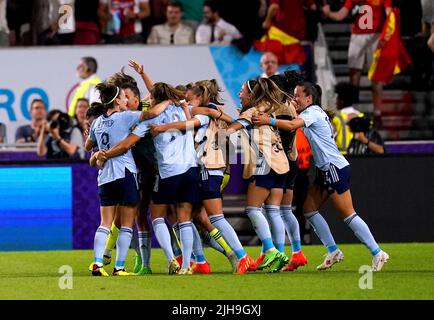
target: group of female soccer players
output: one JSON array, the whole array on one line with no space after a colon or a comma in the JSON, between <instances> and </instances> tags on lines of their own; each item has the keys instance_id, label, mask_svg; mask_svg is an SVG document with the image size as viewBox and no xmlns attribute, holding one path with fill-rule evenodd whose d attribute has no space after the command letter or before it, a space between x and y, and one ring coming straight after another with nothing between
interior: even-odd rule
<instances>
[{"instance_id":1,"label":"group of female soccer players","mask_svg":"<svg viewBox=\"0 0 434 320\"><path fill-rule=\"evenodd\" d=\"M239 93L242 108L239 117L235 119L224 113L224 105L220 101L218 83L214 80L204 80L175 88L165 83L153 83L140 64L131 60L128 64L141 75L149 92L149 99L141 100L136 81L121 71L97 86L102 103L94 103L88 111L89 121L92 121L85 149L94 151L89 163L99 166L98 184L101 209L101 223L95 234L94 249L94 261L89 268L94 276L109 276L103 267L111 262L111 252L116 242L116 259L113 275L141 275L150 273L151 232L147 220L148 208L153 231L167 259L168 273L185 275L212 272L204 254L198 228L204 233L212 247L222 252L232 264L233 272L238 274L265 269L269 272L292 271L308 263L302 251L298 222L291 210L294 182L298 169L295 135L296 128L302 128L311 146L317 171L315 182L309 191L302 211L328 251L326 258L316 269L325 270L343 259L343 253L338 248L326 222L318 211L324 202L330 197L342 218L373 254L372 271L380 271L389 256L380 249L365 222L355 213L349 188L350 170L349 162L339 153L333 138L333 130L328 116L321 107L321 88L305 81L296 72L245 81ZM261 255L255 261L246 253L233 228L223 214L222 193L229 177L228 137L239 130L244 160L243 178L248 180L246 213L262 243ZM125 261L133 236L133 224L136 219L139 238L132 242L137 252L136 264L132 273L125 271ZM292 250L291 258L284 254L285 231L290 241Z\"/></svg>"}]
</instances>

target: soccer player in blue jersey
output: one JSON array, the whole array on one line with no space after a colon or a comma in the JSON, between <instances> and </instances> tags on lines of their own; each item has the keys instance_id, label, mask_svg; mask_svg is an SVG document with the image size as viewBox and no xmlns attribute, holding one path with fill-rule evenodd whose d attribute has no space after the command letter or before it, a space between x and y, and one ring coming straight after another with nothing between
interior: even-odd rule
<instances>
[{"instance_id":1,"label":"soccer player in blue jersey","mask_svg":"<svg viewBox=\"0 0 434 320\"><path fill-rule=\"evenodd\" d=\"M310 83L305 83L296 87L294 94L294 98L299 118L292 120L273 120L266 114L255 115L252 122L258 125L274 125L283 130L294 130L298 128L302 129L311 146L314 160L317 170L317 175L314 185L309 189L303 212L322 242L327 248L328 252L323 263L318 266L317 270L326 270L344 258L343 253L338 248L334 240L328 225L319 212L320 208L329 197L346 224L351 228L355 235L370 251L373 257L372 262L372 271L380 271L389 258L388 254L380 249L366 223L357 215L353 206L350 188L350 166L348 162L340 153L333 138L333 129L328 116L320 106L321 96L321 88Z\"/></svg>"},{"instance_id":2,"label":"soccer player in blue jersey","mask_svg":"<svg viewBox=\"0 0 434 320\"><path fill-rule=\"evenodd\" d=\"M197 202L199 176L195 156L193 136L191 132L181 132L177 131L162 134L153 138L155 147L159 173L152 197L151 216L154 232L167 258L169 274L177 273L182 274L192 274L190 263L193 241L193 232L191 223L192 204ZM183 109L179 106L184 94L164 83L157 83L152 87L150 99L151 106L170 99L174 103L169 105L165 111L155 118L141 122L128 137L105 153L105 157L110 158L126 152L150 130L149 124L163 124L187 119ZM180 231L180 238L183 255L183 261L181 269L173 254L170 241L170 235L164 219L169 204L176 204L176 208Z\"/></svg>"},{"instance_id":3,"label":"soccer player in blue jersey","mask_svg":"<svg viewBox=\"0 0 434 320\"><path fill-rule=\"evenodd\" d=\"M138 170L138 176L140 199L136 220L138 232L138 239L134 234L131 243L136 252L134 259L134 265L133 272L139 275L144 275L152 273L150 264L151 250L151 234L147 219L148 215L148 209L155 178L155 167L156 161L154 155L155 150L150 133L140 140L132 149L133 156ZM121 72L116 73L109 77L106 82L120 87L124 91L127 98L127 109L133 111L142 111L142 118L147 119L152 118L163 112L168 105L168 101L155 106L151 110L149 101L145 100L140 100L140 92L134 78L126 74L121 69ZM120 224L120 220L117 215L111 229L111 233L108 239L104 255L104 264L110 263L111 257L111 252L115 245L119 231ZM128 64L141 76L148 90L152 89L153 83L144 70L142 65L133 60L129 60Z\"/></svg>"},{"instance_id":4,"label":"soccer player in blue jersey","mask_svg":"<svg viewBox=\"0 0 434 320\"><path fill-rule=\"evenodd\" d=\"M130 275L125 269L125 262L132 236L132 230L135 214L135 209L139 199L136 176L137 172L132 153L130 151L108 160L99 171L98 180L99 194L101 209L101 223L96 232L94 243L94 261L89 268L94 276L109 276L103 267L103 258L104 250L116 210L121 218L121 226L117 242L117 248L116 263L113 271L113 275L123 276ZM139 121L141 112L119 111L126 109L127 99L123 90L118 87L101 83L95 87L99 91L101 101L106 108L106 112L92 123L89 137L86 143L86 150L91 151L95 145L101 151L109 148L128 136L131 127Z\"/></svg>"},{"instance_id":5,"label":"soccer player in blue jersey","mask_svg":"<svg viewBox=\"0 0 434 320\"><path fill-rule=\"evenodd\" d=\"M226 136L222 142L217 140L219 128L227 128L226 122L224 125L217 120L211 119L207 116L197 114L188 121L173 122L165 125L152 125L151 133L158 134L174 129L179 130L190 130L197 129L195 140L197 144L197 157L199 161L201 181L200 188L201 199L205 210L199 213L199 220L214 239L219 242L223 236L238 259L235 272L238 274L244 274L248 269L253 260L245 251L239 240L237 235L233 228L225 218L223 214L223 209L221 187L225 170L227 165L225 152L226 148ZM215 80L202 81L197 85L192 88L193 98L199 102L199 108L209 108L223 112L223 104L218 102L218 86ZM193 272L196 273L206 273L201 265L205 264L198 260ZM225 249L225 243L221 246Z\"/></svg>"}]
</instances>

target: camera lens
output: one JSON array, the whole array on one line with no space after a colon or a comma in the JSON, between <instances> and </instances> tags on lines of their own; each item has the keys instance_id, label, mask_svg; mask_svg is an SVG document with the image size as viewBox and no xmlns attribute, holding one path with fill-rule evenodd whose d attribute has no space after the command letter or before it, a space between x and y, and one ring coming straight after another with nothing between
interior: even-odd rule
<instances>
[{"instance_id":1,"label":"camera lens","mask_svg":"<svg viewBox=\"0 0 434 320\"><path fill-rule=\"evenodd\" d=\"M54 129L58 127L58 122L57 121L53 121L52 123L51 121L50 128L53 129Z\"/></svg>"}]
</instances>

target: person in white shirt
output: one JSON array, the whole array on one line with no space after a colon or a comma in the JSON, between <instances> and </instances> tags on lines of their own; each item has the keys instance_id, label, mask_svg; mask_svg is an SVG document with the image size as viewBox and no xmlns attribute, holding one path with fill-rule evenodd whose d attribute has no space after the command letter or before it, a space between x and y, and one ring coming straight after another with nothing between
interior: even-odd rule
<instances>
[{"instance_id":1,"label":"person in white shirt","mask_svg":"<svg viewBox=\"0 0 434 320\"><path fill-rule=\"evenodd\" d=\"M169 2L166 11L167 23L153 26L149 36L147 40L147 44L165 44L163 45L183 44L185 45L194 43L194 32L192 28L182 23L181 20L183 13L183 6L179 3L173 2Z\"/></svg>"},{"instance_id":2,"label":"person in white shirt","mask_svg":"<svg viewBox=\"0 0 434 320\"><path fill-rule=\"evenodd\" d=\"M230 44L232 40L236 39L240 39L242 35L235 26L227 22L220 17L216 1L212 0L205 1L203 10L204 20L199 26L196 31L196 44Z\"/></svg>"}]
</instances>

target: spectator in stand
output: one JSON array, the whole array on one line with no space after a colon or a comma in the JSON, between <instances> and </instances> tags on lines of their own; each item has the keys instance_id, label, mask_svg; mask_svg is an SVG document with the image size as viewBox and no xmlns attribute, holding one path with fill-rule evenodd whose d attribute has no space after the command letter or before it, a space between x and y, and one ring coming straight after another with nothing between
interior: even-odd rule
<instances>
[{"instance_id":1,"label":"spectator in stand","mask_svg":"<svg viewBox=\"0 0 434 320\"><path fill-rule=\"evenodd\" d=\"M58 23L53 25L55 31L57 32L56 37L57 44L62 45L71 45L74 43L75 29L75 18L73 14L72 16L67 18L65 25L61 25L60 27ZM70 8L74 8L75 4L75 0L58 0L60 5L62 6L66 5L70 7ZM69 11L63 11L60 15L57 20L62 16ZM67 7L63 7L64 10Z\"/></svg>"},{"instance_id":2,"label":"spectator in stand","mask_svg":"<svg viewBox=\"0 0 434 320\"><path fill-rule=\"evenodd\" d=\"M86 98L81 98L77 100L76 108L74 117L72 120L72 125L77 127L81 132L83 136L83 142L88 137L84 134L88 131L88 124L86 120L86 117L87 111L90 107L89 102Z\"/></svg>"},{"instance_id":3,"label":"spectator in stand","mask_svg":"<svg viewBox=\"0 0 434 320\"><path fill-rule=\"evenodd\" d=\"M40 129L41 125L45 122L46 112L46 105L44 101L40 99L34 99L30 105L30 109L31 123L28 125L21 126L17 128L15 135L15 144L30 143L35 143L37 140L40 133Z\"/></svg>"},{"instance_id":4,"label":"spectator in stand","mask_svg":"<svg viewBox=\"0 0 434 320\"><path fill-rule=\"evenodd\" d=\"M359 91L358 93L358 88L348 82L341 82L336 85L335 89L336 95L337 93L336 104L337 111L332 119L332 123L334 128L335 141L338 148L340 152L344 155L348 153L348 148L350 143L353 138L353 134L348 126L348 122L353 118L362 114L358 110L354 108L355 105L358 101Z\"/></svg>"},{"instance_id":5,"label":"spectator in stand","mask_svg":"<svg viewBox=\"0 0 434 320\"><path fill-rule=\"evenodd\" d=\"M117 17L120 21L120 25L119 34L113 36L106 41L109 43L122 43L126 44L137 43L143 43L142 32L142 20L150 15L150 9L149 0L102 0L105 12L111 9L112 19Z\"/></svg>"},{"instance_id":6,"label":"spectator in stand","mask_svg":"<svg viewBox=\"0 0 434 320\"><path fill-rule=\"evenodd\" d=\"M266 18L263 23L263 28L266 29L270 28L272 24L289 35L298 39L303 41L306 37L306 28L304 8L305 6L311 10L316 10L317 8L314 0L293 0L289 1L281 0L272 0L268 9Z\"/></svg>"},{"instance_id":7,"label":"spectator in stand","mask_svg":"<svg viewBox=\"0 0 434 320\"><path fill-rule=\"evenodd\" d=\"M102 9L103 5L103 0L75 0L75 8L74 12L75 18L75 29L74 44L79 45L97 44L100 43L101 35L100 24L104 24L107 18Z\"/></svg>"},{"instance_id":8,"label":"spectator in stand","mask_svg":"<svg viewBox=\"0 0 434 320\"><path fill-rule=\"evenodd\" d=\"M6 135L6 128L5 124L4 124L0 122L0 143L5 143L7 142Z\"/></svg>"},{"instance_id":9,"label":"spectator in stand","mask_svg":"<svg viewBox=\"0 0 434 320\"><path fill-rule=\"evenodd\" d=\"M261 38L263 34L262 23L265 17L267 9L266 0L261 3L261 0L239 0L235 1L231 0L218 0L220 9L219 14L227 21L235 26L239 30L243 37L234 43L243 53L247 53L254 41ZM246 49L243 49L244 45Z\"/></svg>"},{"instance_id":10,"label":"spectator in stand","mask_svg":"<svg viewBox=\"0 0 434 320\"><path fill-rule=\"evenodd\" d=\"M147 39L153 26L160 24L166 23L166 8L169 0L149 0L150 14L149 16L142 20L142 35L143 39Z\"/></svg>"},{"instance_id":11,"label":"spectator in stand","mask_svg":"<svg viewBox=\"0 0 434 320\"><path fill-rule=\"evenodd\" d=\"M429 31L430 35L429 39L427 43L428 46L434 54L434 4L432 0L422 0L423 19L426 25L426 27Z\"/></svg>"},{"instance_id":12,"label":"spectator in stand","mask_svg":"<svg viewBox=\"0 0 434 320\"><path fill-rule=\"evenodd\" d=\"M217 1L213 0L205 0L203 10L204 20L197 29L196 34L196 44L230 44L232 40L236 39L240 39L242 36L236 27L230 24L220 17L218 8Z\"/></svg>"},{"instance_id":13,"label":"spectator in stand","mask_svg":"<svg viewBox=\"0 0 434 320\"><path fill-rule=\"evenodd\" d=\"M9 45L9 30L6 15L7 0L0 0L0 47L10 46Z\"/></svg>"},{"instance_id":14,"label":"spectator in stand","mask_svg":"<svg viewBox=\"0 0 434 320\"><path fill-rule=\"evenodd\" d=\"M92 57L82 57L76 69L78 75L81 80L76 89L73 97L69 106L68 113L71 117L75 117L75 111L77 103L80 98L85 98L91 103L99 101L99 96L95 88L97 84L102 82L100 78L96 74L98 65L96 59Z\"/></svg>"},{"instance_id":15,"label":"spectator in stand","mask_svg":"<svg viewBox=\"0 0 434 320\"><path fill-rule=\"evenodd\" d=\"M268 30L273 25L288 35L297 39L300 41L304 41L302 49L300 48L300 52L296 55L298 58L293 57L294 61L280 61L281 64L286 63L294 63L298 65L299 70L302 64L306 79L313 81L315 78L315 70L313 56L313 45L311 42L307 42L308 38L306 20L305 8L309 9L312 12L318 9L314 0L293 0L289 1L283 0L271 0L266 17L262 25L263 29ZM279 59L283 59L280 56Z\"/></svg>"},{"instance_id":16,"label":"spectator in stand","mask_svg":"<svg viewBox=\"0 0 434 320\"><path fill-rule=\"evenodd\" d=\"M274 53L270 52L265 52L261 57L260 61L260 65L264 73L260 76L263 78L268 78L274 75L275 75L279 74L278 69L279 66L278 59Z\"/></svg>"},{"instance_id":17,"label":"spectator in stand","mask_svg":"<svg viewBox=\"0 0 434 320\"><path fill-rule=\"evenodd\" d=\"M57 44L55 36L58 26L59 10L60 4L58 0L33 0L32 7L32 14L30 27L31 31L32 41L32 45L48 45Z\"/></svg>"},{"instance_id":18,"label":"spectator in stand","mask_svg":"<svg viewBox=\"0 0 434 320\"><path fill-rule=\"evenodd\" d=\"M366 62L368 69L373 61L373 54L377 46L378 42L385 21L384 10L388 16L392 9L392 0L346 0L344 5L338 12L331 12L329 4L323 7L324 15L335 21L341 21L345 19L356 5L366 5L371 7L372 11L372 20L366 18L366 11L360 10L353 22L349 47L348 59L348 63L350 70L350 81L354 86L359 87L362 73ZM381 107L382 99L382 83L372 82L374 108L377 113Z\"/></svg>"},{"instance_id":19,"label":"spectator in stand","mask_svg":"<svg viewBox=\"0 0 434 320\"><path fill-rule=\"evenodd\" d=\"M152 0L150 1L151 11L151 15L153 19L154 25L164 23L166 19L166 8L168 4L169 0Z\"/></svg>"},{"instance_id":20,"label":"spectator in stand","mask_svg":"<svg viewBox=\"0 0 434 320\"><path fill-rule=\"evenodd\" d=\"M194 32L192 28L182 23L181 20L183 13L183 8L181 4L176 2L170 2L167 7L166 16L168 21L164 24L157 25L153 27L149 36L147 40L147 44L157 44L172 45L177 44L183 45L190 44L194 43Z\"/></svg>"},{"instance_id":21,"label":"spectator in stand","mask_svg":"<svg viewBox=\"0 0 434 320\"><path fill-rule=\"evenodd\" d=\"M177 1L183 6L183 22L194 30L197 28L203 17L203 10L204 0L181 0Z\"/></svg>"},{"instance_id":22,"label":"spectator in stand","mask_svg":"<svg viewBox=\"0 0 434 320\"><path fill-rule=\"evenodd\" d=\"M73 126L71 119L68 114L64 113L59 110L51 110L47 116L47 121L44 121L40 126L37 149L37 155L41 157L45 156L48 159L84 159L84 141L80 130L75 126Z\"/></svg>"},{"instance_id":23,"label":"spectator in stand","mask_svg":"<svg viewBox=\"0 0 434 320\"><path fill-rule=\"evenodd\" d=\"M31 46L31 37L30 26L32 11L33 6L29 4L29 0L7 0L7 21L10 32L9 38L11 46Z\"/></svg>"}]
</instances>

